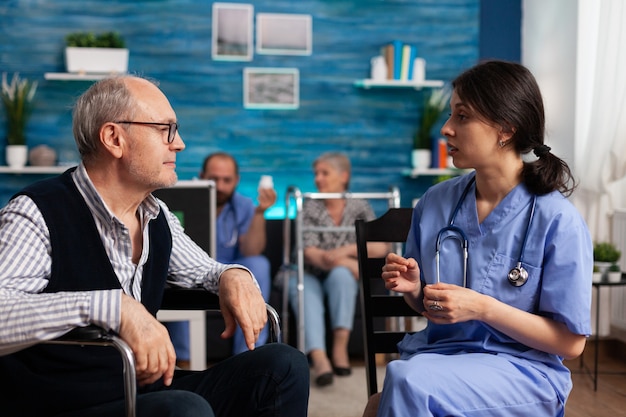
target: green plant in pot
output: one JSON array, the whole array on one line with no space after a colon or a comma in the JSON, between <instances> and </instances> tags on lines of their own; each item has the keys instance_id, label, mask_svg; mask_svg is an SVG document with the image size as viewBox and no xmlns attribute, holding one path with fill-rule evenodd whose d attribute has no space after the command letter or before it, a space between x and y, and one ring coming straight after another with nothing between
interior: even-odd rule
<instances>
[{"instance_id":1,"label":"green plant in pot","mask_svg":"<svg viewBox=\"0 0 626 417\"><path fill-rule=\"evenodd\" d=\"M451 93L448 88L433 89L430 94L425 97L424 105L422 111L418 129L413 139L413 168L429 168L433 145L431 132L443 112L447 108Z\"/></svg>"},{"instance_id":2,"label":"green plant in pot","mask_svg":"<svg viewBox=\"0 0 626 417\"><path fill-rule=\"evenodd\" d=\"M622 277L622 274L620 266L616 263L614 263L609 266L607 274L608 276L608 281L611 282L617 282L621 281Z\"/></svg>"},{"instance_id":3,"label":"green plant in pot","mask_svg":"<svg viewBox=\"0 0 626 417\"><path fill-rule=\"evenodd\" d=\"M128 61L129 51L125 47L125 42L122 36L116 32L111 31L97 34L91 32L74 32L66 35L65 39L66 43L65 54L67 71L73 73L125 73L128 69Z\"/></svg>"},{"instance_id":4,"label":"green plant in pot","mask_svg":"<svg viewBox=\"0 0 626 417\"><path fill-rule=\"evenodd\" d=\"M419 129L414 137L413 145L413 149L431 149L432 147L431 132L434 126L439 119L442 113L448 107L451 92L448 88L441 88L432 90L430 94L425 99L420 121Z\"/></svg>"},{"instance_id":5,"label":"green plant in pot","mask_svg":"<svg viewBox=\"0 0 626 417\"><path fill-rule=\"evenodd\" d=\"M593 253L594 265L599 268L604 278L608 279L608 275L609 269L612 265L617 263L621 256L621 251L613 244L609 242L594 242Z\"/></svg>"},{"instance_id":6,"label":"green plant in pot","mask_svg":"<svg viewBox=\"0 0 626 417\"><path fill-rule=\"evenodd\" d=\"M34 98L38 85L37 81L32 81L20 77L18 73L14 73L9 83L6 71L2 75L2 86L1 93L3 105L6 114L7 134L7 141L6 154L7 164L12 167L20 167L26 164L27 156L26 137L25 133L28 120L32 112Z\"/></svg>"},{"instance_id":7,"label":"green plant in pot","mask_svg":"<svg viewBox=\"0 0 626 417\"><path fill-rule=\"evenodd\" d=\"M66 35L65 39L67 47L88 47L111 48L125 48L125 42L122 36L116 32L107 32L96 35L94 32L75 32Z\"/></svg>"},{"instance_id":8,"label":"green plant in pot","mask_svg":"<svg viewBox=\"0 0 626 417\"><path fill-rule=\"evenodd\" d=\"M601 263L607 263L611 264L615 263L620 259L621 255L621 251L617 249L615 245L609 242L599 242L594 244L593 252L593 256L594 262Z\"/></svg>"}]
</instances>

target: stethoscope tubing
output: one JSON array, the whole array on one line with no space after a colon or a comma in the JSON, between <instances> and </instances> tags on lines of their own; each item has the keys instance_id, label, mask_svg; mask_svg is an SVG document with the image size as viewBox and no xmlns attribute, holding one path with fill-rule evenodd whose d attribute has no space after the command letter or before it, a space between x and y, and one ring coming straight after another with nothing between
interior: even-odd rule
<instances>
[{"instance_id":1,"label":"stethoscope tubing","mask_svg":"<svg viewBox=\"0 0 626 417\"><path fill-rule=\"evenodd\" d=\"M439 230L436 240L436 250L435 254L436 272L436 282L440 283L440 248L444 241L449 238L455 238L459 240L463 251L463 286L467 288L467 274L469 255L469 243L465 232L459 227L453 224L457 215L471 187L475 182L475 175L466 186L455 207L450 217L448 225ZM529 233L534 217L536 205L536 195L533 195L532 201L527 224L517 264L506 277L512 286L520 286L524 285L528 278L528 274L522 265Z\"/></svg>"}]
</instances>

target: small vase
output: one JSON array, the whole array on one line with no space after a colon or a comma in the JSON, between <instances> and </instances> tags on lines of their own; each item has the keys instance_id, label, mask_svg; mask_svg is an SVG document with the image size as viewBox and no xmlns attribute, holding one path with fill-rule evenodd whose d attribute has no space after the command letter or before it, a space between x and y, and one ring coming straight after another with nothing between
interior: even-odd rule
<instances>
[{"instance_id":1,"label":"small vase","mask_svg":"<svg viewBox=\"0 0 626 417\"><path fill-rule=\"evenodd\" d=\"M23 168L26 164L28 156L28 149L26 145L6 145L6 152L5 156L7 165L11 168L17 169L18 168Z\"/></svg>"},{"instance_id":2,"label":"small vase","mask_svg":"<svg viewBox=\"0 0 626 417\"><path fill-rule=\"evenodd\" d=\"M607 275L608 279L608 283L609 282L613 283L620 282L622 278L622 275L621 271L608 271Z\"/></svg>"},{"instance_id":3,"label":"small vase","mask_svg":"<svg viewBox=\"0 0 626 417\"><path fill-rule=\"evenodd\" d=\"M411 159L413 169L426 170L431 167L431 162L432 154L431 150L425 149L412 149Z\"/></svg>"}]
</instances>

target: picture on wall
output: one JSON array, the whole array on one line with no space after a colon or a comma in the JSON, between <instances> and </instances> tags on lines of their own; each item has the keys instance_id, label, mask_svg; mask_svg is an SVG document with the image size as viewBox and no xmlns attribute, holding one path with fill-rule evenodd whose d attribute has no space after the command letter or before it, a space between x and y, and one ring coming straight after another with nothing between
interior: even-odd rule
<instances>
[{"instance_id":1,"label":"picture on wall","mask_svg":"<svg viewBox=\"0 0 626 417\"><path fill-rule=\"evenodd\" d=\"M244 69L244 107L251 109L297 109L299 106L299 72L297 68L253 68L249 67Z\"/></svg>"},{"instance_id":2,"label":"picture on wall","mask_svg":"<svg viewBox=\"0 0 626 417\"><path fill-rule=\"evenodd\" d=\"M291 55L311 55L312 51L312 19L311 15L297 14L280 14L258 13L256 17L256 50L258 54Z\"/></svg>"},{"instance_id":3,"label":"picture on wall","mask_svg":"<svg viewBox=\"0 0 626 417\"><path fill-rule=\"evenodd\" d=\"M253 54L253 6L249 4L229 3L221 3L217 2L212 5L212 59L217 60L240 61L251 61Z\"/></svg>"}]
</instances>

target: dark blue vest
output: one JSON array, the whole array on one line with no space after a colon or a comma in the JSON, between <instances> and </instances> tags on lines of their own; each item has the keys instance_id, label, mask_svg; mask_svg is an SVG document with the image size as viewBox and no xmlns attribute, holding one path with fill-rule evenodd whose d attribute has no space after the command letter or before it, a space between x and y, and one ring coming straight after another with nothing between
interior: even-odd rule
<instances>
[{"instance_id":1,"label":"dark blue vest","mask_svg":"<svg viewBox=\"0 0 626 417\"><path fill-rule=\"evenodd\" d=\"M84 408L96 404L123 399L122 365L119 354L114 348L96 347L63 346L40 344L0 358L0 414L4 416L51 416L62 411ZM71 178L71 169L60 176L35 183L18 193L29 196L36 203L44 218L50 232L52 252L52 272L49 284L43 292L78 291L121 288L104 248L91 213ZM162 211L149 225L150 253L143 272L142 291L142 302L154 316L160 307L167 274L172 243L171 234L165 217Z\"/></svg>"}]
</instances>

